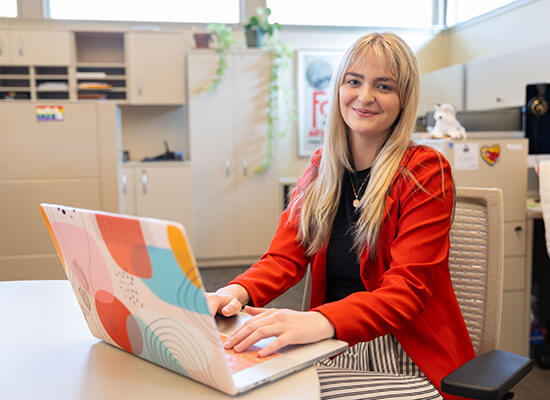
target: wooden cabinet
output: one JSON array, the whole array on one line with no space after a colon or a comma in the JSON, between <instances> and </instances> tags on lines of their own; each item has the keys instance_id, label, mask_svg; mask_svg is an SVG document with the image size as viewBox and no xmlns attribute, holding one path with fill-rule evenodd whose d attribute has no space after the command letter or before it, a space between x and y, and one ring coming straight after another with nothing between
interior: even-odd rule
<instances>
[{"instance_id":1,"label":"wooden cabinet","mask_svg":"<svg viewBox=\"0 0 550 400\"><path fill-rule=\"evenodd\" d=\"M122 167L120 187L122 193L120 205L120 212L127 214L170 220L181 223L191 238L192 209L191 204L191 168L188 162L149 162L145 163L135 162L129 162Z\"/></svg>"},{"instance_id":2,"label":"wooden cabinet","mask_svg":"<svg viewBox=\"0 0 550 400\"><path fill-rule=\"evenodd\" d=\"M189 87L188 95L193 191L193 243L199 265L236 265L252 262L265 251L275 231L280 213L280 197L278 181L278 166L276 157L268 170L262 173L254 171L263 163L267 152L268 98L272 55L268 52L260 50L231 51L227 57L227 69L218 88L211 92L199 90L208 86L216 71L218 59L214 51L198 50L189 53L187 66Z\"/></svg>"},{"instance_id":3,"label":"wooden cabinet","mask_svg":"<svg viewBox=\"0 0 550 400\"><path fill-rule=\"evenodd\" d=\"M8 62L13 65L68 66L71 61L70 32L9 30L9 58Z\"/></svg>"},{"instance_id":4,"label":"wooden cabinet","mask_svg":"<svg viewBox=\"0 0 550 400\"><path fill-rule=\"evenodd\" d=\"M466 97L467 110L480 110L507 107L523 106L525 102L526 85L539 82L546 82L550 80L550 70L548 66L550 62L550 56L545 45L526 49L516 52L471 62L467 64Z\"/></svg>"},{"instance_id":5,"label":"wooden cabinet","mask_svg":"<svg viewBox=\"0 0 550 400\"><path fill-rule=\"evenodd\" d=\"M129 88L129 102L135 104L184 104L185 93L184 88L184 56L183 35L179 33L153 32L128 32L125 36L126 61L128 66Z\"/></svg>"},{"instance_id":6,"label":"wooden cabinet","mask_svg":"<svg viewBox=\"0 0 550 400\"><path fill-rule=\"evenodd\" d=\"M0 192L2 200L0 211L0 226L4 228L0 232L0 280L13 279L55 279L64 278L64 273L38 207L41 202L112 211L118 210L118 191L117 160L120 150L117 146L119 135L116 108L114 104L92 104L58 103L64 110L64 119L56 121L38 121L36 115L36 102L6 102L0 104L0 120L2 124L0 139Z\"/></svg>"},{"instance_id":7,"label":"wooden cabinet","mask_svg":"<svg viewBox=\"0 0 550 400\"><path fill-rule=\"evenodd\" d=\"M449 67L423 74L420 78L419 115L423 115L427 112L434 112L434 105L438 103L449 103L453 105L458 112L464 109L464 74L465 68L463 64L457 64Z\"/></svg>"}]
</instances>

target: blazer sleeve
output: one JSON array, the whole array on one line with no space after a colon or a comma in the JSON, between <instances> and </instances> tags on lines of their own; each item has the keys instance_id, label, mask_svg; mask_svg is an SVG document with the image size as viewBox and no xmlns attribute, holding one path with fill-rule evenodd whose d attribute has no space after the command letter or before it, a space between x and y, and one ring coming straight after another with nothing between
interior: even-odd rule
<instances>
[{"instance_id":1,"label":"blazer sleeve","mask_svg":"<svg viewBox=\"0 0 550 400\"><path fill-rule=\"evenodd\" d=\"M298 225L296 219L291 215L289 206L281 215L278 227L267 251L260 260L228 284L238 284L244 287L249 294L251 303L256 306L263 306L271 301L299 282L305 274L310 259L306 254L305 248L297 241ZM311 157L310 164L295 186L290 203L292 205L299 200L299 196L316 178L323 150L319 149Z\"/></svg>"},{"instance_id":2,"label":"blazer sleeve","mask_svg":"<svg viewBox=\"0 0 550 400\"><path fill-rule=\"evenodd\" d=\"M454 190L450 166L448 162L434 151L423 150L407 167L415 179L404 177L398 178L392 190L393 196L397 197L399 213L388 213L387 218L396 218L397 233L391 243L379 243L378 248L389 245L390 260L379 282L379 286L375 290L354 293L339 301L325 304L315 308L329 319L333 324L338 338L353 344L403 329L415 321L423 310L438 283L434 278L436 268L448 268L449 236L454 200Z\"/></svg>"}]
</instances>

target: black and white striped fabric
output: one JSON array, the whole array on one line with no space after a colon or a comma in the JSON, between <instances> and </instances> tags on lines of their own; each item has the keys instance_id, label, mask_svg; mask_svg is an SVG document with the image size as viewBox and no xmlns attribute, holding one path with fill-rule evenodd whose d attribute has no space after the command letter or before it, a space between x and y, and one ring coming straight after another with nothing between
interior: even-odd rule
<instances>
[{"instance_id":1,"label":"black and white striped fabric","mask_svg":"<svg viewBox=\"0 0 550 400\"><path fill-rule=\"evenodd\" d=\"M334 399L364 399L373 400L404 399L427 400L443 399L438 391L425 376L403 349L393 335L389 334L370 341L356 344L343 353L331 359L322 360L316 365L320 383L321 399L325 400Z\"/></svg>"}]
</instances>

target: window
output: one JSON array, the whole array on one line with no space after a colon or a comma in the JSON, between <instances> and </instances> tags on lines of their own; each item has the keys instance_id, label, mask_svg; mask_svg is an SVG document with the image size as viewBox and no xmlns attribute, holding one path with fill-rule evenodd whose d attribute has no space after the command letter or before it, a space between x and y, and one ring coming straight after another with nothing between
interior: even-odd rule
<instances>
[{"instance_id":1,"label":"window","mask_svg":"<svg viewBox=\"0 0 550 400\"><path fill-rule=\"evenodd\" d=\"M225 23L239 23L239 0L142 0L49 0L50 17L54 19L95 20L130 21L173 22L208 23L214 22Z\"/></svg>"},{"instance_id":2,"label":"window","mask_svg":"<svg viewBox=\"0 0 550 400\"><path fill-rule=\"evenodd\" d=\"M17 17L17 0L1 0L0 3L0 17Z\"/></svg>"},{"instance_id":3,"label":"window","mask_svg":"<svg viewBox=\"0 0 550 400\"><path fill-rule=\"evenodd\" d=\"M482 0L484 1L476 0L447 0L446 26L452 26L461 23L484 14L486 14L506 5L516 2L518 0Z\"/></svg>"},{"instance_id":4,"label":"window","mask_svg":"<svg viewBox=\"0 0 550 400\"><path fill-rule=\"evenodd\" d=\"M428 28L432 26L433 0L396 0L390 1L368 0L266 0L266 4L271 10L270 22L277 22L281 24L298 25L323 25L389 27Z\"/></svg>"}]
</instances>

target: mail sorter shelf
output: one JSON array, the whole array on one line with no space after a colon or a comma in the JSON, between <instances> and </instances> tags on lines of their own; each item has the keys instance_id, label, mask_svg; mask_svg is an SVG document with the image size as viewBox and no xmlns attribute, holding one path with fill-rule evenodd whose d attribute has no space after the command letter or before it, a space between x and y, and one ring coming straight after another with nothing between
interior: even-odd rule
<instances>
[{"instance_id":1,"label":"mail sorter shelf","mask_svg":"<svg viewBox=\"0 0 550 400\"><path fill-rule=\"evenodd\" d=\"M69 99L69 95L70 91L69 86L68 66L34 66L34 79L36 91L36 99Z\"/></svg>"},{"instance_id":2,"label":"mail sorter shelf","mask_svg":"<svg viewBox=\"0 0 550 400\"><path fill-rule=\"evenodd\" d=\"M6 66L0 65L0 100L27 100L31 99L31 76L30 67L26 66Z\"/></svg>"},{"instance_id":3,"label":"mail sorter shelf","mask_svg":"<svg viewBox=\"0 0 550 400\"><path fill-rule=\"evenodd\" d=\"M78 100L126 100L126 69L124 63L116 63L102 64L88 63L77 66L76 74L77 96Z\"/></svg>"}]
</instances>

